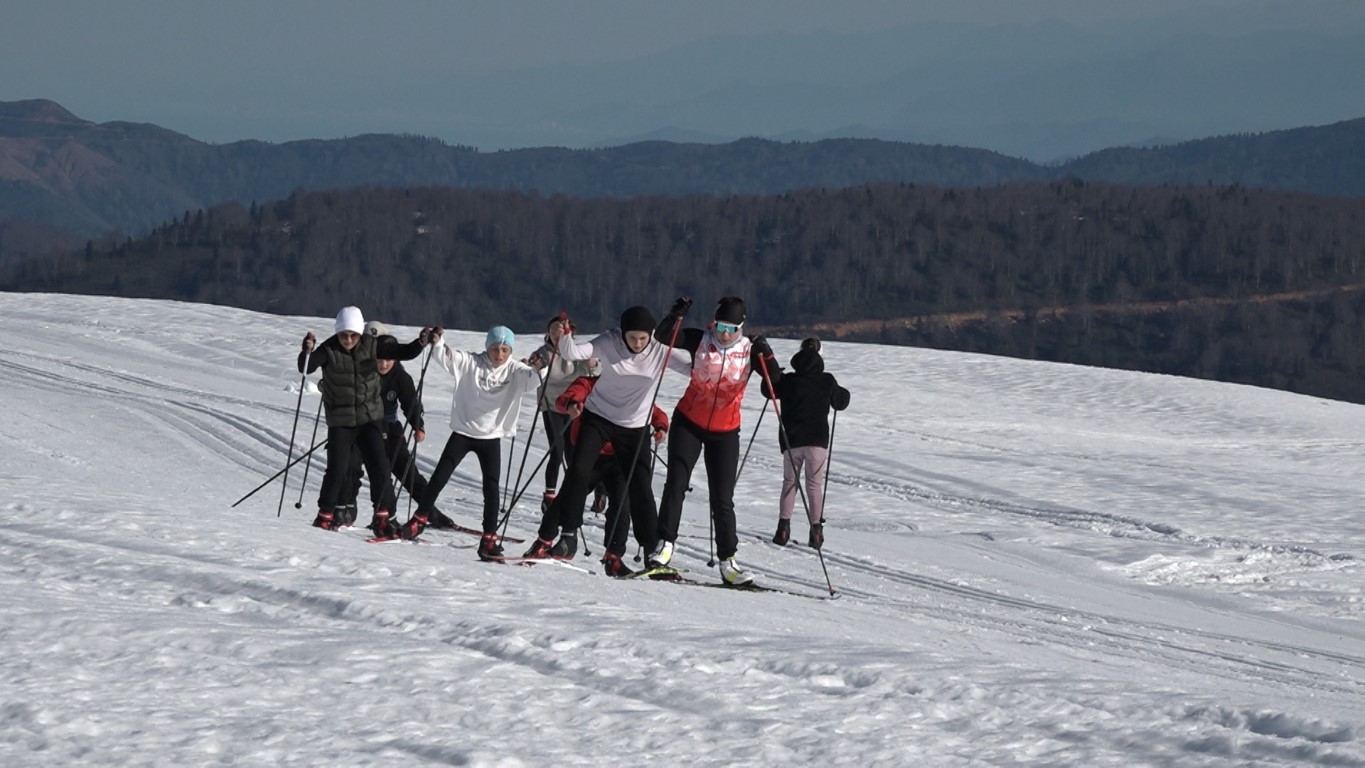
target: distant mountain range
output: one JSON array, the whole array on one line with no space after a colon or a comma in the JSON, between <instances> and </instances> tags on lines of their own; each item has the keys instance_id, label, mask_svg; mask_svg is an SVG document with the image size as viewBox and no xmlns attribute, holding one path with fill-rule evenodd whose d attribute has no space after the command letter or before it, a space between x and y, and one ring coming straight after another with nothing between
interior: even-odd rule
<instances>
[{"instance_id":1,"label":"distant mountain range","mask_svg":"<svg viewBox=\"0 0 1365 768\"><path fill-rule=\"evenodd\" d=\"M368 135L344 139L299 141L277 144L249 140L215 146L150 124L84 121L50 100L0 102L0 258L13 258L15 222L57 227L90 238L117 231L134 236L173 218L232 199L246 204L284 199L292 192L372 185L510 189L584 197L778 194L801 188L839 188L886 182L961 188L1047 181L1070 177L1128 185L1226 183L1347 197L1365 196L1365 119L1259 134L1223 136L1167 146L1107 149L1058 165L1043 165L981 149L863 139L828 139L804 143L749 139L720 144L647 141L599 149L539 148L484 152L414 135ZM42 240L29 225L25 243Z\"/></svg>"},{"instance_id":2,"label":"distant mountain range","mask_svg":"<svg viewBox=\"0 0 1365 768\"><path fill-rule=\"evenodd\" d=\"M681 43L663 49L645 40L633 45L625 22L608 46L581 45L570 54L554 43L499 63L450 67L440 55L392 56L364 50L327 64L290 65L273 56L235 62L230 50L209 61L188 60L173 75L149 56L120 61L123 78L146 85L139 93L112 94L94 82L41 82L23 93L53 96L99 120L142 118L216 144L252 137L276 142L406 131L488 151L548 146L584 149L655 139L723 144L745 137L804 142L848 138L975 147L1050 165L1105 149L1334 123L1365 115L1365 4L1357 0L1152 0L1124 3L1107 0L920 0L898 3L881 0L848 9L848 24L815 24L789 2L788 19L661 36ZM688 3L685 13L714 18L722 6L739 16L769 16L748 4L718 3L709 12ZM299 20L299 10L279 9L282 27ZM867 27L872 5L885 8L876 27ZM556 43L578 37L569 29ZM1 98L20 98L13 88Z\"/></svg>"},{"instance_id":3,"label":"distant mountain range","mask_svg":"<svg viewBox=\"0 0 1365 768\"><path fill-rule=\"evenodd\" d=\"M1047 163L1117 146L1145 145L1164 136L1186 140L1244 130L1261 131L1353 119L1350 105L1365 105L1365 79L1350 74L1365 71L1365 45L1361 45L1362 13L1336 2L1282 3L1258 16L1255 0L1247 0L1235 11L1201 16L1200 2L1162 19L1086 24L1052 21L1029 24L924 23L860 33L774 34L707 39L636 60L471 76L421 75L386 98L392 110L419 94L441 94L449 116L432 124L434 132L485 148L530 146L547 139L572 148L600 144L604 137L643 137L665 126L728 140L744 136L806 141L848 137L977 147Z\"/></svg>"}]
</instances>

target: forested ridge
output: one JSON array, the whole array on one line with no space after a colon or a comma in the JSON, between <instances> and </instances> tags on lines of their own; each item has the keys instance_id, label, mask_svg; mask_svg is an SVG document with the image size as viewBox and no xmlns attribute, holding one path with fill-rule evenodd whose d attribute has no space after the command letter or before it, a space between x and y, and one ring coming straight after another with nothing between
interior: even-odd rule
<instances>
[{"instance_id":1,"label":"forested ridge","mask_svg":"<svg viewBox=\"0 0 1365 768\"><path fill-rule=\"evenodd\" d=\"M116 122L96 124L77 117L51 101L0 102L0 222L39 222L95 237L116 230L138 237L169 217L232 200L244 202L280 200L296 191L347 188L368 184L407 188L430 185L474 189L503 189L584 197L780 194L797 189L847 187L880 183L907 183L966 188L1012 183L1042 183L1071 177L1122 185L1230 184L1342 196L1365 196L1365 119L1264 133L1214 137L1162 147L1109 149L1057 165L1041 165L981 149L865 139L783 142L751 138L718 145L651 141L598 149L534 148L488 152L416 135L374 135L272 144L255 140L213 145L151 125ZM8 239L0 230L0 261L43 252L33 237Z\"/></svg>"},{"instance_id":2,"label":"forested ridge","mask_svg":"<svg viewBox=\"0 0 1365 768\"><path fill-rule=\"evenodd\" d=\"M1361 314L1365 228L1365 201L1223 186L1131 188L1073 180L957 190L906 184L801 190L770 196L579 198L509 191L365 187L343 191L298 193L278 203L189 211L141 239L89 244L81 253L5 267L0 287L10 290L45 290L205 301L287 314L329 315L351 302L385 321L479 329L500 322L534 335L552 313L565 308L586 328L608 327L623 307L640 302L662 311L678 293L697 297L700 308L724 293L747 297L753 329L780 329L794 336L815 325L853 340L916 344L1239 381L1364 402Z\"/></svg>"}]
</instances>

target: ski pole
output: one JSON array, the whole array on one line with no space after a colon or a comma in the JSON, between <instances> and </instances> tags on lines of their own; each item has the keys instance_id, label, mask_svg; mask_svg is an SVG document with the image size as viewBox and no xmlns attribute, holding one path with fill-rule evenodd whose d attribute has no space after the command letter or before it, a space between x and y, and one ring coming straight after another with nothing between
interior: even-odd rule
<instances>
[{"instance_id":1,"label":"ski pole","mask_svg":"<svg viewBox=\"0 0 1365 768\"><path fill-rule=\"evenodd\" d=\"M251 491L230 506L234 508L263 488L275 479L286 472L287 468L278 471ZM293 460L289 467L306 459L322 446L326 444L327 440L325 439L312 446L309 450Z\"/></svg>"},{"instance_id":2,"label":"ski pole","mask_svg":"<svg viewBox=\"0 0 1365 768\"><path fill-rule=\"evenodd\" d=\"M549 358L545 365L545 374L541 380L536 399L536 415L539 416L541 409L549 407L545 400L545 393L555 360L558 355L558 346L551 349ZM517 477L511 487L519 489L532 442L529 434L527 439ZM552 449L560 443L556 440L556 436L550 433L547 425L547 437L551 444ZM561 311L559 318L561 323L567 322L567 312ZM510 517L510 507L505 506L503 510L504 516ZM511 457L509 453L508 475L507 480L511 481L510 472L510 463ZM532 476L539 472L539 466L531 472ZM506 500L506 494L504 485L504 503ZM521 493L517 493L514 498L519 498ZM533 423L531 433L535 432ZM528 487L530 482L528 478Z\"/></svg>"},{"instance_id":3,"label":"ski pole","mask_svg":"<svg viewBox=\"0 0 1365 768\"><path fill-rule=\"evenodd\" d=\"M757 421L753 432L742 459L737 470L735 480L736 486L746 462L768 407L769 400L765 397L763 408ZM716 563L714 555L708 561L708 566L713 568ZM714 519L711 522L712 529L711 538L714 538L713 527L714 529Z\"/></svg>"},{"instance_id":4,"label":"ski pole","mask_svg":"<svg viewBox=\"0 0 1365 768\"><path fill-rule=\"evenodd\" d=\"M305 472L300 489L299 498L294 505L296 509L301 509L303 496L305 491L309 472L311 468L312 462L305 465ZM320 399L310 439L310 443L316 442L316 434L322 411L323 404L321 398Z\"/></svg>"},{"instance_id":5,"label":"ski pole","mask_svg":"<svg viewBox=\"0 0 1365 768\"><path fill-rule=\"evenodd\" d=\"M277 518L281 516L287 487L288 470L293 464L292 460L294 443L304 389L306 388L307 375L305 363L305 370L302 374L299 387L299 391L293 421L286 463L279 502L277 510Z\"/></svg>"},{"instance_id":6,"label":"ski pole","mask_svg":"<svg viewBox=\"0 0 1365 768\"><path fill-rule=\"evenodd\" d=\"M546 463L550 455L547 451L538 462L526 476L526 482L518 486L503 511L498 523L499 537L503 536L507 525L510 519L510 511L514 508L533 482L541 467ZM572 423L568 421L560 431L561 436L567 432Z\"/></svg>"},{"instance_id":7,"label":"ski pole","mask_svg":"<svg viewBox=\"0 0 1365 768\"><path fill-rule=\"evenodd\" d=\"M829 468L832 460L832 451L835 432L837 425L837 418L838 412L836 409L833 415L827 452L824 464L824 471L825 473L822 491L822 507L820 511L820 516L822 523L824 518L823 509L828 498L827 490L830 476Z\"/></svg>"},{"instance_id":8,"label":"ski pole","mask_svg":"<svg viewBox=\"0 0 1365 768\"><path fill-rule=\"evenodd\" d=\"M643 427L640 439L637 443L635 454L632 458L624 483L625 493L622 503L622 511L604 540L610 541L614 539L615 530L621 519L627 517L629 512L630 496L630 488L635 469L645 444L650 439L652 432L651 428L653 413L673 349L682 324L683 316L679 315L676 319L651 401L646 413L646 421Z\"/></svg>"},{"instance_id":9,"label":"ski pole","mask_svg":"<svg viewBox=\"0 0 1365 768\"><path fill-rule=\"evenodd\" d=\"M764 405L756 424L737 471L735 480L737 484L751 449L769 405L769 398L764 398Z\"/></svg>"},{"instance_id":10,"label":"ski pole","mask_svg":"<svg viewBox=\"0 0 1365 768\"><path fill-rule=\"evenodd\" d=\"M411 478L416 472L417 450L416 427L412 420L412 414L405 414L403 446L406 447L410 436L413 442L402 477L394 477L397 460L397 451L390 457L389 468L389 477L385 481L391 483L394 505L395 509L392 511L396 518L399 488L405 487L404 481L415 483ZM412 409L413 413L421 413L424 384L428 367L434 355L434 350L428 348L426 357L423 362L415 390L415 399ZM411 507L412 495L409 491L410 504L408 520L412 518Z\"/></svg>"},{"instance_id":11,"label":"ski pole","mask_svg":"<svg viewBox=\"0 0 1365 768\"><path fill-rule=\"evenodd\" d=\"M789 447L785 454L786 460L790 463L798 492L809 520L810 508L803 489L799 481L799 473L794 461L791 457L791 445L785 431L785 427L781 417L780 404L774 399L773 407L778 423L782 441ZM833 587L823 555L823 546L816 549L827 584L828 591L831 596L836 595L836 591ZM769 393L775 395L775 390L771 382L765 358L760 355L759 360L761 373ZM819 523L823 526L823 517Z\"/></svg>"}]
</instances>

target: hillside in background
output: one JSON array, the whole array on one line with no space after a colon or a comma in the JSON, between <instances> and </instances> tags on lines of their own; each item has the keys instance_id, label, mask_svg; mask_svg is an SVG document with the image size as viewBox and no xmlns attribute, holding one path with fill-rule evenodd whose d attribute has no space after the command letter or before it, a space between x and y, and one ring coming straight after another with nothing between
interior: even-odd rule
<instances>
[{"instance_id":1,"label":"hillside in background","mask_svg":"<svg viewBox=\"0 0 1365 768\"><path fill-rule=\"evenodd\" d=\"M285 198L296 190L322 190L367 185L508 189L584 197L778 194L804 188L841 188L886 182L966 188L1077 177L1116 184L1158 185L1214 182L1350 197L1365 196L1365 119L1258 135L1230 136L1144 150L1110 150L1057 166L1045 166L979 149L861 139L784 142L750 139L721 144L689 144L652 141L601 149L545 148L482 152L419 136L379 135L273 144L251 141L213 146L149 124L87 122L46 100L0 103L0 219L48 223L92 238L114 231L136 236L173 218L230 200L248 205Z\"/></svg>"},{"instance_id":2,"label":"hillside in background","mask_svg":"<svg viewBox=\"0 0 1365 768\"><path fill-rule=\"evenodd\" d=\"M0 267L0 288L200 301L289 314L328 315L353 302L385 320L473 329L500 323L534 333L558 310L568 309L586 329L610 327L623 307L640 302L663 311L679 293L697 297L702 308L722 294L742 294L751 307L751 333L767 327L795 337L811 328L844 339L920 345L1220 379L1365 402L1365 291L1365 201L1222 186L1132 188L1072 181L959 190L907 185L797 191L772 196L596 198L548 197L512 191L366 187L346 191L299 193L281 202L245 207L234 203L186 215L142 238L92 243L82 252Z\"/></svg>"},{"instance_id":3,"label":"hillside in background","mask_svg":"<svg viewBox=\"0 0 1365 768\"><path fill-rule=\"evenodd\" d=\"M49 101L0 104L0 220L21 219L49 222L93 236L115 230L135 235L184 213L227 201L262 202L284 198L296 189L321 190L363 185L514 189L580 197L707 194L769 194L802 187L847 187L875 181L910 181L947 186L971 186L1047 177L1047 172L1031 163L980 150L863 140L840 140L791 144L749 139L721 145L648 142L597 150L543 148L484 153L418 136L374 135L327 141L300 141L277 145L252 141L213 146L151 125L83 122Z\"/></svg>"}]
</instances>

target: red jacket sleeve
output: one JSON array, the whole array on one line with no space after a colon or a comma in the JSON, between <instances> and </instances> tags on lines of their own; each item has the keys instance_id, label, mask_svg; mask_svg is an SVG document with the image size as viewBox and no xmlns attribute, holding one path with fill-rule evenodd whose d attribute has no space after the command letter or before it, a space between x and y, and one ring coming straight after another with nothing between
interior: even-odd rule
<instances>
[{"instance_id":1,"label":"red jacket sleeve","mask_svg":"<svg viewBox=\"0 0 1365 768\"><path fill-rule=\"evenodd\" d=\"M651 421L652 431L656 432L661 431L667 431L669 428L669 421L666 413L656 405L653 409L653 413Z\"/></svg>"},{"instance_id":2,"label":"red jacket sleeve","mask_svg":"<svg viewBox=\"0 0 1365 768\"><path fill-rule=\"evenodd\" d=\"M596 379L589 377L579 377L567 387L565 391L555 401L555 409L562 413L567 413L569 405L575 403L582 404L586 399L596 383Z\"/></svg>"}]
</instances>

